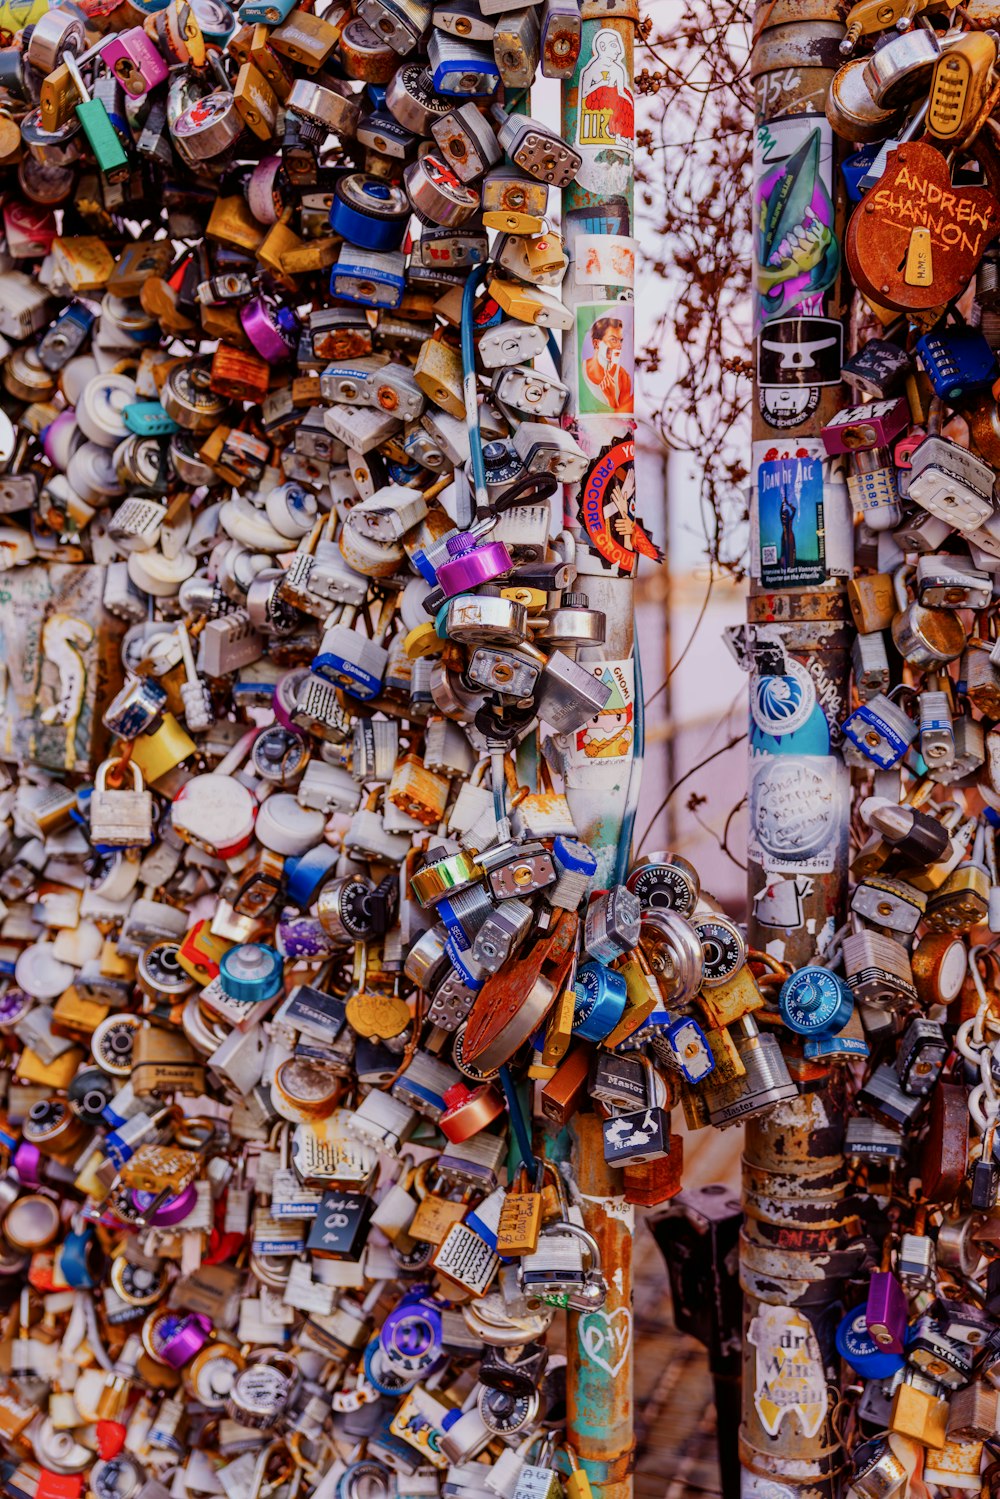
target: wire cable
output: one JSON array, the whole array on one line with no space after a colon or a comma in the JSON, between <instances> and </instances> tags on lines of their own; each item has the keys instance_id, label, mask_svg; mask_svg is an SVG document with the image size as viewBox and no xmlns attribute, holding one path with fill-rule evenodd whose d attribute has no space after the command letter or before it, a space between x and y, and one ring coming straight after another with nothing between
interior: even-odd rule
<instances>
[{"instance_id":1,"label":"wire cable","mask_svg":"<svg viewBox=\"0 0 1000 1499\"><path fill-rule=\"evenodd\" d=\"M463 293L461 320L461 348L463 372L463 389L467 427L469 435L473 484L477 512L483 513L491 507L487 488L478 410L478 392L475 356L473 311L476 291L487 270L486 264L474 268L466 280Z\"/></svg>"},{"instance_id":2,"label":"wire cable","mask_svg":"<svg viewBox=\"0 0 1000 1499\"><path fill-rule=\"evenodd\" d=\"M634 616L633 621L634 699L634 735L624 816L615 865L614 884L624 883L631 857L631 848L641 785L645 746L645 710L643 700L643 683L638 623Z\"/></svg>"}]
</instances>

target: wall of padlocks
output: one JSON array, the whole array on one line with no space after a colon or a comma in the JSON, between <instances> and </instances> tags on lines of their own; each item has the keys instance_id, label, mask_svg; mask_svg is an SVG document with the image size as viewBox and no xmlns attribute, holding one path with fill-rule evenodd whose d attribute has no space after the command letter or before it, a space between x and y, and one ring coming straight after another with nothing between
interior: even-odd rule
<instances>
[{"instance_id":1,"label":"wall of padlocks","mask_svg":"<svg viewBox=\"0 0 1000 1499\"><path fill-rule=\"evenodd\" d=\"M742 1455L745 1494L852 1494L868 1499L955 1490L993 1494L997 1487L1000 1219L997 828L1000 823L1000 650L996 648L997 526L1000 177L996 8L901 3L795 6L780 0L759 10L750 69L755 90L753 524L749 624L731 642L750 673L750 944L768 956L784 1028L783 1053L797 1095L747 1126L741 1277L745 1298Z\"/></svg>"},{"instance_id":2,"label":"wall of padlocks","mask_svg":"<svg viewBox=\"0 0 1000 1499\"><path fill-rule=\"evenodd\" d=\"M631 1462L631 1242L634 1206L666 1203L679 1190L682 1150L668 1113L683 1089L719 1123L737 1115L745 1070L733 1042L719 1071L709 1041L725 1018L736 931L700 906L697 872L673 855L629 862L642 756L642 681L632 645L631 581L640 555L657 555L636 511L633 459L632 7L361 0L356 5L168 0L29 2L0 10L0 335L1 756L0 1485L9 1499L296 1499L627 1495ZM532 119L527 94L537 74L563 87L560 122Z\"/></svg>"}]
</instances>

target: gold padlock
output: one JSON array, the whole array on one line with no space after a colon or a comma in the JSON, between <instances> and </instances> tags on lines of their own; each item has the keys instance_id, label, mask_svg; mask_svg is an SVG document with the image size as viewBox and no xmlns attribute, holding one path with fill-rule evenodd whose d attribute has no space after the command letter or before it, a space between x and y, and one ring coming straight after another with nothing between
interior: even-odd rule
<instances>
[{"instance_id":1,"label":"gold padlock","mask_svg":"<svg viewBox=\"0 0 1000 1499\"><path fill-rule=\"evenodd\" d=\"M204 1066L182 1030L169 1030L155 1026L142 1026L134 1037L132 1069L128 1080L136 1096L144 1097L159 1092L176 1092L196 1096L204 1092L206 1083Z\"/></svg>"},{"instance_id":2,"label":"gold padlock","mask_svg":"<svg viewBox=\"0 0 1000 1499\"><path fill-rule=\"evenodd\" d=\"M891 625L897 609L892 576L887 573L877 573L853 579L847 585L848 601L856 628L862 634L869 634L888 629Z\"/></svg>"},{"instance_id":3,"label":"gold padlock","mask_svg":"<svg viewBox=\"0 0 1000 1499\"><path fill-rule=\"evenodd\" d=\"M414 376L419 387L428 398L447 413L457 419L464 420L465 414L462 361L460 351L433 337L423 344L414 369Z\"/></svg>"},{"instance_id":4,"label":"gold padlock","mask_svg":"<svg viewBox=\"0 0 1000 1499\"><path fill-rule=\"evenodd\" d=\"M531 1185L527 1168L522 1166L512 1184L507 1188L498 1223L496 1245L497 1251L502 1257L517 1256L534 1253L538 1245L542 1224L543 1200L541 1191Z\"/></svg>"},{"instance_id":5,"label":"gold padlock","mask_svg":"<svg viewBox=\"0 0 1000 1499\"><path fill-rule=\"evenodd\" d=\"M184 728L170 712L164 712L160 723L154 732L140 735L133 743L132 760L139 768L146 782L153 785L188 758L197 752L197 747Z\"/></svg>"},{"instance_id":6,"label":"gold padlock","mask_svg":"<svg viewBox=\"0 0 1000 1499\"><path fill-rule=\"evenodd\" d=\"M218 197L213 204L206 229L206 237L231 247L255 253L264 241L266 231L252 215L243 197Z\"/></svg>"},{"instance_id":7,"label":"gold padlock","mask_svg":"<svg viewBox=\"0 0 1000 1499\"><path fill-rule=\"evenodd\" d=\"M319 17L300 9L295 9L284 22L270 32L270 44L275 51L310 72L315 72L323 65L339 39L340 28Z\"/></svg>"},{"instance_id":8,"label":"gold padlock","mask_svg":"<svg viewBox=\"0 0 1000 1499\"><path fill-rule=\"evenodd\" d=\"M435 826L443 817L449 794L450 782L444 777L429 771L417 754L409 754L399 759L387 788L386 799L401 811L429 828Z\"/></svg>"},{"instance_id":9,"label":"gold padlock","mask_svg":"<svg viewBox=\"0 0 1000 1499\"><path fill-rule=\"evenodd\" d=\"M241 66L234 88L234 97L237 109L246 126L257 138L265 141L273 138L276 129L278 110L278 97L270 83L252 61L247 61Z\"/></svg>"},{"instance_id":10,"label":"gold padlock","mask_svg":"<svg viewBox=\"0 0 1000 1499\"><path fill-rule=\"evenodd\" d=\"M51 132L57 131L73 118L75 106L81 102L78 89L65 63L61 63L43 79L40 91L41 122L44 129Z\"/></svg>"},{"instance_id":11,"label":"gold padlock","mask_svg":"<svg viewBox=\"0 0 1000 1499\"><path fill-rule=\"evenodd\" d=\"M947 1399L909 1383L903 1383L897 1389L893 1398L888 1426L890 1431L913 1439L927 1447L937 1449L943 1448L946 1441L946 1430L949 1408Z\"/></svg>"}]
</instances>

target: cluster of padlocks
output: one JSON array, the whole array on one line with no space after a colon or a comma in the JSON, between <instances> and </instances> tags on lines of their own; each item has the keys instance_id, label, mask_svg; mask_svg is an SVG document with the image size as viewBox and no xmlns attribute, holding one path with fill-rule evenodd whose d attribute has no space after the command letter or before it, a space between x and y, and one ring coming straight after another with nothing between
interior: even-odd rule
<instances>
[{"instance_id":1,"label":"cluster of padlocks","mask_svg":"<svg viewBox=\"0 0 1000 1499\"><path fill-rule=\"evenodd\" d=\"M360 0L352 10L246 0L235 17L221 0L37 8L0 56L0 337L4 669L2 732L0 1304L5 1308L0 1414L5 1494L37 1499L159 1499L192 1493L339 1499L580 1499L591 1491L566 1406L573 1357L617 1376L630 1352L619 1322L591 1323L567 1361L558 1313L590 1318L628 1292L622 1263L606 1263L562 1130L583 1114L595 1121L616 1223L679 1192L683 1151L668 1111L681 1100L691 1126L731 1124L795 1095L775 1034L754 1023L764 1001L742 935L675 854L630 861L631 804L607 880L564 794L565 752L613 696L601 655L606 622L576 568L580 533L559 528L559 485L580 482L591 459L563 418L568 386L541 366L574 316L558 294L568 258L546 215L582 160L572 143L515 108L535 74L566 80L579 65L581 21L573 2ZM612 31L595 49L612 102L628 95ZM629 409L611 338L598 359L595 386Z\"/></svg>"},{"instance_id":2,"label":"cluster of padlocks","mask_svg":"<svg viewBox=\"0 0 1000 1499\"><path fill-rule=\"evenodd\" d=\"M853 784L849 910L846 924L821 935L819 959L781 982L778 1001L784 1024L801 1038L796 1055L819 1064L847 1060L846 1176L809 1279L826 1273L845 1291L834 1338L819 1362L840 1375L833 1439L847 1450L845 1480L860 1499L885 1499L931 1487L993 1493L1000 1412L1000 1045L998 829L1000 825L1000 656L997 631L1000 296L1000 160L995 133L998 38L975 10L862 0L850 9L823 121L839 138L838 196L847 200L842 237L833 201L821 208L814 196L821 131L791 159L778 219L761 231L774 254L759 270L762 299L792 262L804 276L826 256L826 286L838 273L837 240L856 295L850 351L841 371L854 402L824 423L815 446L847 485L853 509L855 573L847 594L854 626L851 709L839 727ZM826 1397L761 1369L758 1355L756 1410L771 1437L782 1423L761 1405L772 1381L816 1435ZM803 1283L797 1304L817 1302ZM797 496L781 499L794 517Z\"/></svg>"}]
</instances>

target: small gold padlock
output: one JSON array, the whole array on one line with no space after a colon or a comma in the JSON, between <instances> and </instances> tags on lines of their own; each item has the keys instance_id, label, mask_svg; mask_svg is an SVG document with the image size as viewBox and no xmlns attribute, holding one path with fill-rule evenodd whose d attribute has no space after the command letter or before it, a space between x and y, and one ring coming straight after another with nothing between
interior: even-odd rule
<instances>
[{"instance_id":1,"label":"small gold padlock","mask_svg":"<svg viewBox=\"0 0 1000 1499\"><path fill-rule=\"evenodd\" d=\"M530 1254L536 1250L542 1226L543 1200L539 1182L531 1187L527 1167L521 1167L513 1183L508 1188L500 1214L497 1232L497 1251L502 1257Z\"/></svg>"},{"instance_id":2,"label":"small gold padlock","mask_svg":"<svg viewBox=\"0 0 1000 1499\"><path fill-rule=\"evenodd\" d=\"M461 352L437 338L430 338L423 344L414 369L414 376L419 387L427 397L448 414L463 421L465 414Z\"/></svg>"},{"instance_id":3,"label":"small gold padlock","mask_svg":"<svg viewBox=\"0 0 1000 1499\"><path fill-rule=\"evenodd\" d=\"M407 1230L411 1239L441 1245L453 1225L461 1221L466 1213L466 1202L442 1198L427 1187L427 1178L433 1161L421 1163L414 1175L413 1189L419 1200L416 1212Z\"/></svg>"}]
</instances>

